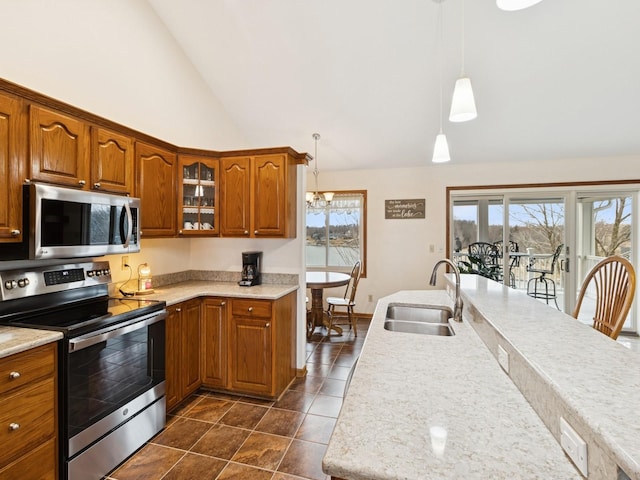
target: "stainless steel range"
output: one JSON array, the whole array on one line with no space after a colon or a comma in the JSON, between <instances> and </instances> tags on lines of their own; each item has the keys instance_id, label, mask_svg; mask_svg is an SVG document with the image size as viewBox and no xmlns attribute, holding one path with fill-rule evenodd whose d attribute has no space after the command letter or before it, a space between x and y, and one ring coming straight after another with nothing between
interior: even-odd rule
<instances>
[{"instance_id":1,"label":"stainless steel range","mask_svg":"<svg viewBox=\"0 0 640 480\"><path fill-rule=\"evenodd\" d=\"M109 298L108 291L111 275L108 261L87 262L0 272L0 324L59 331L64 335L59 351L59 425L61 478L73 480L100 479L139 448L165 426L165 302L124 298Z\"/></svg>"}]
</instances>

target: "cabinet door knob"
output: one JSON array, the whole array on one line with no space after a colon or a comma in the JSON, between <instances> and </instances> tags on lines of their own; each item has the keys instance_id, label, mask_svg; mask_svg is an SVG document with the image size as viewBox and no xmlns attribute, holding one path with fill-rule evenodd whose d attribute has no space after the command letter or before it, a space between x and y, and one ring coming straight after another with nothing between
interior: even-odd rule
<instances>
[{"instance_id":1,"label":"cabinet door knob","mask_svg":"<svg viewBox=\"0 0 640 480\"><path fill-rule=\"evenodd\" d=\"M94 183L94 188L98 189L101 188L101 184L98 182L96 183Z\"/></svg>"},{"instance_id":2,"label":"cabinet door knob","mask_svg":"<svg viewBox=\"0 0 640 480\"><path fill-rule=\"evenodd\" d=\"M256 229L254 232L254 235L258 235L259 233L258 229L257 231Z\"/></svg>"},{"instance_id":3,"label":"cabinet door knob","mask_svg":"<svg viewBox=\"0 0 640 480\"><path fill-rule=\"evenodd\" d=\"M253 311L253 307L249 307L248 310L248 312L252 312Z\"/></svg>"},{"instance_id":4,"label":"cabinet door knob","mask_svg":"<svg viewBox=\"0 0 640 480\"><path fill-rule=\"evenodd\" d=\"M17 229L12 229L14 230L10 230L12 231L10 232L12 236L19 236L21 232L21 231Z\"/></svg>"},{"instance_id":5,"label":"cabinet door knob","mask_svg":"<svg viewBox=\"0 0 640 480\"><path fill-rule=\"evenodd\" d=\"M176 308L175 312L176 311L177 312L181 312L181 308Z\"/></svg>"},{"instance_id":6,"label":"cabinet door knob","mask_svg":"<svg viewBox=\"0 0 640 480\"><path fill-rule=\"evenodd\" d=\"M271 327L270 326L270 322L268 322L265 324L265 328Z\"/></svg>"},{"instance_id":7,"label":"cabinet door knob","mask_svg":"<svg viewBox=\"0 0 640 480\"><path fill-rule=\"evenodd\" d=\"M16 371L12 371L9 375L9 378L12 379L17 379L21 377L21 375L20 373Z\"/></svg>"},{"instance_id":8,"label":"cabinet door knob","mask_svg":"<svg viewBox=\"0 0 640 480\"><path fill-rule=\"evenodd\" d=\"M246 229L244 232L244 235L248 235L249 233Z\"/></svg>"},{"instance_id":9,"label":"cabinet door knob","mask_svg":"<svg viewBox=\"0 0 640 480\"><path fill-rule=\"evenodd\" d=\"M18 430L20 428L20 424L16 423L10 423L9 426L9 430L12 431Z\"/></svg>"},{"instance_id":10,"label":"cabinet door knob","mask_svg":"<svg viewBox=\"0 0 640 480\"><path fill-rule=\"evenodd\" d=\"M225 306L226 305L226 301L225 303L224 301L220 303L220 306Z\"/></svg>"},{"instance_id":11,"label":"cabinet door knob","mask_svg":"<svg viewBox=\"0 0 640 480\"><path fill-rule=\"evenodd\" d=\"M86 181L84 180L79 180L79 185L85 185L86 183Z\"/></svg>"}]
</instances>

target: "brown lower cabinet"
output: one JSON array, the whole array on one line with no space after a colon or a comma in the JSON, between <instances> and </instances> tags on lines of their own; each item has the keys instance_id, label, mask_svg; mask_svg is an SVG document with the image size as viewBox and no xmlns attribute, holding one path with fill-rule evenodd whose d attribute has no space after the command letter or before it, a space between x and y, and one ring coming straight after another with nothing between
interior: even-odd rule
<instances>
[{"instance_id":1,"label":"brown lower cabinet","mask_svg":"<svg viewBox=\"0 0 640 480\"><path fill-rule=\"evenodd\" d=\"M169 411L200 386L214 390L272 399L277 398L295 377L295 337L296 293L293 292L276 300L210 297L194 300L168 307L167 330L167 359L166 376L167 408ZM199 306L199 327L194 327L195 320L196 302ZM199 364L200 372L197 376L193 369ZM188 310L189 325L183 323Z\"/></svg>"},{"instance_id":2,"label":"brown lower cabinet","mask_svg":"<svg viewBox=\"0 0 640 480\"><path fill-rule=\"evenodd\" d=\"M192 393L199 388L202 382L201 371L200 338L201 334L200 307L201 303L200 299L193 299L167 308L166 331L166 394L167 410L170 410Z\"/></svg>"},{"instance_id":3,"label":"brown lower cabinet","mask_svg":"<svg viewBox=\"0 0 640 480\"><path fill-rule=\"evenodd\" d=\"M56 479L58 467L57 430L57 376L56 372L57 358L57 345L52 343L0 359L0 425L4 425L0 432L0 480L23 478Z\"/></svg>"}]
</instances>

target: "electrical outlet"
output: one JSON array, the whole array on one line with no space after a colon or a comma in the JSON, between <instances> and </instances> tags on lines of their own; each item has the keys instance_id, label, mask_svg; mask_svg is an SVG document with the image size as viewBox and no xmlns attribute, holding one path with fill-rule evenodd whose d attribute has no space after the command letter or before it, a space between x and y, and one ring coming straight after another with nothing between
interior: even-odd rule
<instances>
[{"instance_id":1,"label":"electrical outlet","mask_svg":"<svg viewBox=\"0 0 640 480\"><path fill-rule=\"evenodd\" d=\"M509 373L509 355L507 351L502 347L498 344L498 361L500 365L506 373Z\"/></svg>"},{"instance_id":2,"label":"electrical outlet","mask_svg":"<svg viewBox=\"0 0 640 480\"><path fill-rule=\"evenodd\" d=\"M121 270L125 270L129 264L129 257L127 256L122 256L121 259Z\"/></svg>"},{"instance_id":3,"label":"electrical outlet","mask_svg":"<svg viewBox=\"0 0 640 480\"><path fill-rule=\"evenodd\" d=\"M588 476L587 449L587 445L584 441L562 417L560 417L561 446L582 474L586 477Z\"/></svg>"}]
</instances>

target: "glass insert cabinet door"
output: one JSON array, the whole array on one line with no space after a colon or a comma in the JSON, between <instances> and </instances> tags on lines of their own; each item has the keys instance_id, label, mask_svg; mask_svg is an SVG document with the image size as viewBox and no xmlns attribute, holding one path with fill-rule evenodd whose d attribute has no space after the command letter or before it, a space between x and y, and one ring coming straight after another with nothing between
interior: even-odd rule
<instances>
[{"instance_id":1,"label":"glass insert cabinet door","mask_svg":"<svg viewBox=\"0 0 640 480\"><path fill-rule=\"evenodd\" d=\"M217 190L219 170L217 159L200 157L181 156L179 160L179 172L181 176L179 202L181 200L179 234L184 235L211 235L218 234L218 218L216 210L218 203L218 194Z\"/></svg>"}]
</instances>

